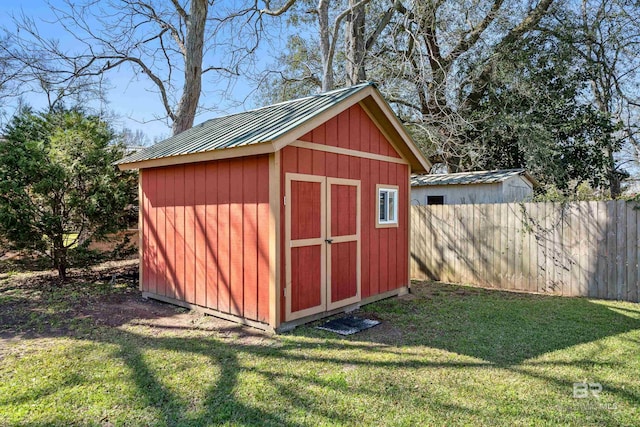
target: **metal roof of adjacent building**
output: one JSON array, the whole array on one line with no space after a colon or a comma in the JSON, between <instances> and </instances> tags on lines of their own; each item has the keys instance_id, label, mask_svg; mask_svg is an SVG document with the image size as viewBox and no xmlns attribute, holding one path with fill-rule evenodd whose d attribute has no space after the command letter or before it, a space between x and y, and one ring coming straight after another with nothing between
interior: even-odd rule
<instances>
[{"instance_id":1,"label":"metal roof of adjacent building","mask_svg":"<svg viewBox=\"0 0 640 427\"><path fill-rule=\"evenodd\" d=\"M138 152L132 154L120 160L117 164L131 163L174 156L199 153L221 149L233 148L272 141L278 138L358 92L370 86L376 86L372 83L365 83L350 87L268 106L252 110L211 119Z\"/></svg>"},{"instance_id":2,"label":"metal roof of adjacent building","mask_svg":"<svg viewBox=\"0 0 640 427\"><path fill-rule=\"evenodd\" d=\"M481 171L444 174L412 175L411 179L411 185L416 187L421 186L448 185L484 184L500 183L512 177L522 175L531 182L534 187L538 186L538 182L527 173L525 169L506 169L504 170Z\"/></svg>"}]
</instances>

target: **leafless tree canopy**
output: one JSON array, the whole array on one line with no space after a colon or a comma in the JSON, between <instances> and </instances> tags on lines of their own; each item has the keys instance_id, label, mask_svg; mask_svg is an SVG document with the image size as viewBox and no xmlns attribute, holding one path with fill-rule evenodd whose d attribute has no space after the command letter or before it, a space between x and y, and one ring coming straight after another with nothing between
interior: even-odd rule
<instances>
[{"instance_id":1,"label":"leafless tree canopy","mask_svg":"<svg viewBox=\"0 0 640 427\"><path fill-rule=\"evenodd\" d=\"M269 70L257 77L271 86L297 84L299 89L271 93L271 98L296 96L312 89L327 90L368 80L375 80L434 163L443 163L451 170L468 169L482 163L483 149L464 136L486 119L475 112L507 58L511 47L541 32L551 33L573 47L591 76L591 86L584 94L584 103L595 106L621 124L620 135L630 153L638 152L639 75L640 15L636 0L189 0L64 0L61 6L51 5L51 23L74 40L72 47L42 35L37 22L27 16L15 16L16 30L6 29L4 42L0 44L0 94L14 94L28 88L45 93L51 107L70 96L80 99L99 96L110 71L127 68L134 72L134 79L157 92L166 119L175 134L192 126L197 113L214 107L224 93L206 96L207 82L228 89L237 77L248 78L247 66L266 61L255 56L259 42L264 42L270 25L278 22L282 30L276 33L273 45L282 45L282 37L289 38L289 52L272 52L273 59L279 59L283 68ZM620 162L613 144L605 155L610 158L611 193L619 192Z\"/></svg>"},{"instance_id":2,"label":"leafless tree canopy","mask_svg":"<svg viewBox=\"0 0 640 427\"><path fill-rule=\"evenodd\" d=\"M281 7L262 12L272 15L288 13L314 16L317 29L317 41L321 55L321 90L328 90L337 85L352 84L369 79L380 82L383 90L401 115L424 141L437 154L433 160L445 162L455 169L463 151L468 159L469 146L460 147L459 130L470 125L460 114L461 108L472 108L483 92L494 66L493 52L532 31L549 9L554 0L540 0L526 3L515 0L360 0L319 0L316 7L301 0L284 2ZM315 77L313 71L298 76L298 80L312 81ZM340 74L336 82L336 71Z\"/></svg>"},{"instance_id":3,"label":"leafless tree canopy","mask_svg":"<svg viewBox=\"0 0 640 427\"><path fill-rule=\"evenodd\" d=\"M15 18L17 30L11 34L14 45L3 52L30 68L30 75L42 75L47 85L68 88L83 82L99 86L103 77L111 70L129 67L135 74L134 80L150 84L158 94L165 113L162 118L172 125L173 132L178 133L192 126L196 113L207 106L200 105L203 76L213 82L230 81L240 74L242 61L254 52L258 39L257 20L251 18L258 13L254 4L250 3L244 8L236 2L205 0L106 0L88 0L81 2L66 0L62 6L50 5L53 14L52 23L74 39L74 46L70 48L56 40L43 36L39 28L40 23L25 15Z\"/></svg>"},{"instance_id":4,"label":"leafless tree canopy","mask_svg":"<svg viewBox=\"0 0 640 427\"><path fill-rule=\"evenodd\" d=\"M616 154L612 148L607 151L610 166L609 177L611 193L615 196L621 193L621 187L619 169L635 163L635 167L640 166L640 159L638 152L640 141L638 137L640 130L640 94L638 90L640 81L640 10L636 2L627 0L583 0L571 10L574 24L568 29L575 38L574 45L577 51L591 71L591 90L586 96L586 101L595 104L600 111L613 117L621 125L620 138L625 141L622 152L618 159L614 158Z\"/></svg>"},{"instance_id":5,"label":"leafless tree canopy","mask_svg":"<svg viewBox=\"0 0 640 427\"><path fill-rule=\"evenodd\" d=\"M307 88L316 84L322 90L367 80L377 81L394 107L435 162L446 164L450 170L466 169L482 163L483 150L465 138L465 132L483 122L482 115L475 114L472 120L469 111L475 111L490 84L500 72L500 62L507 60L510 47L538 33L562 30L557 36L578 51L592 76L591 89L585 93L583 102L594 105L624 126L621 135L627 142L627 152L638 152L638 63L640 16L636 3L631 0L583 0L576 2L565 0L318 0L286 0L261 10L263 15L296 17L292 20L308 29L310 24L316 25L316 33L311 41L295 37L290 39L290 52L280 60L288 69L275 71L278 80L289 86ZM610 157L611 190L614 195L619 192L619 159L615 159L612 146L605 155ZM314 51L314 43L320 54L318 58ZM292 91L282 91L285 97ZM559 21L550 27L554 18Z\"/></svg>"}]
</instances>

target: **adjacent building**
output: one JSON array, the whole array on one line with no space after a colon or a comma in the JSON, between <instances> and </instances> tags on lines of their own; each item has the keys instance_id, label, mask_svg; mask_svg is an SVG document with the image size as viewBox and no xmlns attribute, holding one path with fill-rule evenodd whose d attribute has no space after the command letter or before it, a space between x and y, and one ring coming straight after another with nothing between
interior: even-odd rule
<instances>
[{"instance_id":1,"label":"adjacent building","mask_svg":"<svg viewBox=\"0 0 640 427\"><path fill-rule=\"evenodd\" d=\"M533 197L534 189L539 184L523 169L509 169L505 170L484 171L443 174L413 175L411 179L411 204L416 205L505 203L512 202L530 201Z\"/></svg>"}]
</instances>

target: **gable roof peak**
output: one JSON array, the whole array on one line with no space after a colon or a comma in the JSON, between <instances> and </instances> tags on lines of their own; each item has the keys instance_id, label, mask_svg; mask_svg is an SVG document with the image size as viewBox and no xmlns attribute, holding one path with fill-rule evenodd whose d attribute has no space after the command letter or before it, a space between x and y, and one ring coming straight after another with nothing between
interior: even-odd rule
<instances>
[{"instance_id":1,"label":"gable roof peak","mask_svg":"<svg viewBox=\"0 0 640 427\"><path fill-rule=\"evenodd\" d=\"M208 120L145 149L128 156L115 163L122 169L132 169L210 160L223 157L228 158L246 155L246 151L230 150L256 146L256 150L263 154L276 151L309 131L309 126L317 126L318 122L327 120L353 105L363 103L377 111L377 115L394 129L394 138L401 139L405 145L415 169L420 171L428 169L428 163L373 83L368 82L279 103L251 110L218 117ZM213 154L214 150L220 154Z\"/></svg>"}]
</instances>

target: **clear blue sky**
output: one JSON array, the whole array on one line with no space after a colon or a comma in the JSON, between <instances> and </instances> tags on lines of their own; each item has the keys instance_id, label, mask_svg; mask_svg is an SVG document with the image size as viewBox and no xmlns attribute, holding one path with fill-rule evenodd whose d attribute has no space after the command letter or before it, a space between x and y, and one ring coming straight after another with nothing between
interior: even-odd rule
<instances>
[{"instance_id":1,"label":"clear blue sky","mask_svg":"<svg viewBox=\"0 0 640 427\"><path fill-rule=\"evenodd\" d=\"M151 140L168 136L172 133L166 122L153 120L157 116L164 116L164 109L154 85L144 77L137 79L130 66L124 66L116 70L111 70L106 76L112 89L107 93L108 108L120 117L115 124L116 128L126 127L133 130L142 130ZM197 123L225 113L230 113L256 107L255 98L250 96L255 84L242 77L232 83L231 90L227 91L228 98L223 99L216 96L216 92L227 88L228 80L213 84L210 79L203 78L203 88L202 103L210 107L215 107L215 111L203 112L195 119ZM43 36L58 39L64 47L72 50L77 41L60 29L59 25L49 23L53 18L50 8L44 0L9 1L3 0L0 4L0 26L11 31L14 27L11 14L19 15L21 12L34 19ZM274 59L268 52L275 52L279 50L265 44L258 56L259 66L273 63ZM26 102L36 108L45 107L44 98L33 93L26 93L22 96ZM58 0L51 0L52 4L65 8L64 2ZM5 112L11 112L10 106Z\"/></svg>"}]
</instances>

